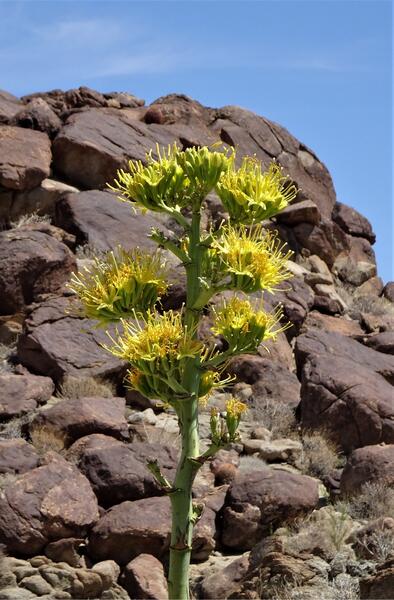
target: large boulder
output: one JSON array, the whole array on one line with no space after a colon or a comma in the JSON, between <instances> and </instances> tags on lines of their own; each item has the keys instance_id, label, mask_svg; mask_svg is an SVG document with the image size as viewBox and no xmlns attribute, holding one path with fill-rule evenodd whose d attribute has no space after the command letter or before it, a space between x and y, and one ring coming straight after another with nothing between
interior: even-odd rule
<instances>
[{"instance_id":1,"label":"large boulder","mask_svg":"<svg viewBox=\"0 0 394 600\"><path fill-rule=\"evenodd\" d=\"M25 332L18 340L18 357L22 364L36 372L49 375L56 381L61 380L65 374L80 377L85 377L89 376L102 378L122 380L125 370L125 364L103 349L102 344L109 342L104 329L97 329L97 322L87 319L82 319L72 299L65 297L51 299L35 307L31 312L25 323Z\"/></svg>"},{"instance_id":2,"label":"large boulder","mask_svg":"<svg viewBox=\"0 0 394 600\"><path fill-rule=\"evenodd\" d=\"M21 101L15 96L3 90L0 90L0 123L4 124L8 123L11 118L19 111L22 106Z\"/></svg>"},{"instance_id":3,"label":"large boulder","mask_svg":"<svg viewBox=\"0 0 394 600\"><path fill-rule=\"evenodd\" d=\"M31 189L40 184L40 182L50 174L51 154L50 140L46 134L41 132L10 126L2 126L0 129L0 185L6 188L21 190Z\"/></svg>"},{"instance_id":4,"label":"large boulder","mask_svg":"<svg viewBox=\"0 0 394 600\"><path fill-rule=\"evenodd\" d=\"M379 445L367 446L354 450L350 456L344 469L341 478L341 491L346 494L354 494L358 492L365 483L371 483L375 482L384 483L389 487L394 486L394 444L384 445L386 444Z\"/></svg>"},{"instance_id":5,"label":"large boulder","mask_svg":"<svg viewBox=\"0 0 394 600\"><path fill-rule=\"evenodd\" d=\"M49 377L36 376L29 373L21 374L9 372L4 372L0 374L0 386L1 390L0 403L0 420L12 418L28 413L36 409L38 405L43 404L49 400L53 392L55 387L52 381Z\"/></svg>"},{"instance_id":6,"label":"large boulder","mask_svg":"<svg viewBox=\"0 0 394 600\"><path fill-rule=\"evenodd\" d=\"M283 470L263 466L258 470L247 472L239 471L231 484L228 491L223 512L223 519L222 542L225 547L240 550L247 550L260 541L264 533L283 522L288 521L311 511L315 508L318 502L318 483L315 479Z\"/></svg>"},{"instance_id":7,"label":"large boulder","mask_svg":"<svg viewBox=\"0 0 394 600\"><path fill-rule=\"evenodd\" d=\"M149 498L133 501L125 501L109 509L100 519L91 531L89 542L89 554L95 561L111 559L121 565L125 565L142 553L151 554L158 558L163 557L169 547L170 539L170 505L169 498L165 496Z\"/></svg>"},{"instance_id":8,"label":"large boulder","mask_svg":"<svg viewBox=\"0 0 394 600\"><path fill-rule=\"evenodd\" d=\"M56 208L56 214L55 221L57 225L75 235L78 244L88 244L98 250L104 251L116 248L119 244L127 250L138 246L145 249L154 250L157 246L148 236L152 227L160 227L167 235L169 231L159 217L154 217L152 213L142 214L134 209L129 203L120 201L113 193L93 190L79 193L69 194L62 198Z\"/></svg>"},{"instance_id":9,"label":"large boulder","mask_svg":"<svg viewBox=\"0 0 394 600\"><path fill-rule=\"evenodd\" d=\"M0 542L4 544L8 551L31 556L40 552L49 541L71 536L82 537L99 518L97 501L88 481L76 468L54 453L48 453L42 465L20 476L17 480L6 487L0 499Z\"/></svg>"},{"instance_id":10,"label":"large boulder","mask_svg":"<svg viewBox=\"0 0 394 600\"><path fill-rule=\"evenodd\" d=\"M168 589L163 567L161 562L156 558L149 554L142 553L127 564L122 573L120 580L122 587L127 591L131 598L137 599L156 600L168 600Z\"/></svg>"},{"instance_id":11,"label":"large boulder","mask_svg":"<svg viewBox=\"0 0 394 600\"><path fill-rule=\"evenodd\" d=\"M22 310L27 305L38 300L42 294L59 292L69 278L72 271L76 269L76 264L74 256L66 246L51 236L39 231L33 231L21 229L0 232L0 262L2 266L0 273L0 314L11 314Z\"/></svg>"},{"instance_id":12,"label":"large boulder","mask_svg":"<svg viewBox=\"0 0 394 600\"><path fill-rule=\"evenodd\" d=\"M128 439L128 428L125 416L125 398L117 398L85 397L77 399L66 399L49 408L40 411L31 422L29 429L32 439L58 438L61 445L68 447L78 439L90 434L100 433L120 439Z\"/></svg>"},{"instance_id":13,"label":"large boulder","mask_svg":"<svg viewBox=\"0 0 394 600\"><path fill-rule=\"evenodd\" d=\"M371 225L367 218L354 209L342 203L337 202L334 207L332 215L333 220L347 233L356 237L364 237L372 244L375 242L376 238Z\"/></svg>"},{"instance_id":14,"label":"large boulder","mask_svg":"<svg viewBox=\"0 0 394 600\"><path fill-rule=\"evenodd\" d=\"M375 444L382 442L392 443L394 439L394 401L392 384L394 380L394 361L392 356L383 354L365 346L347 336L315 328L311 328L308 332L298 337L295 346L295 356L301 379L301 417L304 427L321 429L323 422L325 428L345 451L349 451L360 446Z\"/></svg>"},{"instance_id":15,"label":"large boulder","mask_svg":"<svg viewBox=\"0 0 394 600\"><path fill-rule=\"evenodd\" d=\"M156 443L136 442L128 444L117 442L107 436L101 435L92 435L82 438L70 448L68 454L76 463L89 480L101 506L108 507L127 500L137 500L151 496L163 495L163 491L158 485L147 467L147 461L157 459L163 474L172 480L174 477L178 454L175 448Z\"/></svg>"},{"instance_id":16,"label":"large boulder","mask_svg":"<svg viewBox=\"0 0 394 600\"><path fill-rule=\"evenodd\" d=\"M41 98L34 98L25 106L14 115L10 121L10 124L22 127L44 132L48 134L50 138L53 138L62 126L62 122L49 105Z\"/></svg>"}]
</instances>

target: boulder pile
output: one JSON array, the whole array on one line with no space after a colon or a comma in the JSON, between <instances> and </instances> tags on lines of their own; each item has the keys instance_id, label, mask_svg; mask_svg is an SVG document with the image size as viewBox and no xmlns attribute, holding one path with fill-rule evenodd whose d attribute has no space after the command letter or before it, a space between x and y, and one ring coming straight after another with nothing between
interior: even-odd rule
<instances>
[{"instance_id":1,"label":"boulder pile","mask_svg":"<svg viewBox=\"0 0 394 600\"><path fill-rule=\"evenodd\" d=\"M276 123L238 107L209 108L186 96L171 93L147 105L131 93L102 93L83 87L65 92L58 90L18 98L0 91L0 546L0 600L19 598L167 598L165 576L170 526L169 502L146 468L146 461L156 457L169 477L176 466L179 444L175 415L123 387L126 365L103 350L104 332L82 316L75 298L66 286L72 273L90 262L94 255L118 246L154 248L147 236L153 226L177 236L177 223L152 213L137 214L105 186L130 159L145 160L146 152L175 143L183 149L220 142L237 148L239 157L255 154L265 167L275 159L299 189L296 200L269 224L294 253L288 266L294 277L279 290L265 298L268 308L280 303L292 327L256 355L239 356L227 369L238 378L233 392L250 406L241 427L242 441L222 451L198 473L194 492L204 511L194 530L192 580L195 598L392 598L394 579L394 281L385 284L378 275L374 251L375 235L367 218L337 199L330 173L314 152ZM176 265L170 265L171 285L164 305L179 308L186 292ZM207 200L207 223L217 223L225 216L218 198L212 193ZM209 408L201 408L201 443L206 443L209 433ZM221 410L227 396L227 390L214 394L210 401Z\"/></svg>"}]
</instances>

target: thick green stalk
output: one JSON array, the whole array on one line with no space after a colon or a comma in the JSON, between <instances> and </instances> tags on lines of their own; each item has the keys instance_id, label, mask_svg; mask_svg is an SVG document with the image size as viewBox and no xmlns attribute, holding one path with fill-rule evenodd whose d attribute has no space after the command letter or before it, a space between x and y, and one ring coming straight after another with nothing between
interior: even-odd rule
<instances>
[{"instance_id":1,"label":"thick green stalk","mask_svg":"<svg viewBox=\"0 0 394 600\"><path fill-rule=\"evenodd\" d=\"M198 394L200 379L199 359L191 359L185 371L183 384L190 393L190 399L180 402L178 412L182 443L181 455L174 483L175 491L170 494L172 509L172 526L168 583L169 587L169 596L171 600L189 600L189 569L192 545L193 520L192 487L194 478L198 468L191 459L199 457L198 412ZM186 265L187 281L187 298L185 316L185 324L193 335L197 336L196 329L198 323L200 312L193 309L193 305L199 294L199 280L201 264L200 231L200 212L193 213L189 247L190 263Z\"/></svg>"}]
</instances>

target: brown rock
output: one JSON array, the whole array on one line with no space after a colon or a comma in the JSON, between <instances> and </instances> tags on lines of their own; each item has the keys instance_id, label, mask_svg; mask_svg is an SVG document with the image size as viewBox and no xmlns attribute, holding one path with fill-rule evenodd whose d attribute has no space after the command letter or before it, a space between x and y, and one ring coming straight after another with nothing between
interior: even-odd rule
<instances>
[{"instance_id":1,"label":"brown rock","mask_svg":"<svg viewBox=\"0 0 394 600\"><path fill-rule=\"evenodd\" d=\"M3 90L0 90L0 123L4 124L8 123L11 118L19 111L22 105L21 101L15 96Z\"/></svg>"},{"instance_id":2,"label":"brown rock","mask_svg":"<svg viewBox=\"0 0 394 600\"><path fill-rule=\"evenodd\" d=\"M249 564L248 555L245 554L234 559L222 569L212 572L208 568L199 586L202 598L216 600L219 598L227 598L233 593L237 591L238 585L246 574L248 570Z\"/></svg>"},{"instance_id":3,"label":"brown rock","mask_svg":"<svg viewBox=\"0 0 394 600\"><path fill-rule=\"evenodd\" d=\"M48 453L45 464L23 475L6 487L0 500L0 539L9 552L15 552L31 556L40 552L49 541L71 536L80 537L98 520L97 502L87 479L76 469L55 453Z\"/></svg>"},{"instance_id":4,"label":"brown rock","mask_svg":"<svg viewBox=\"0 0 394 600\"><path fill-rule=\"evenodd\" d=\"M392 600L393 596L394 582L394 559L390 559L384 564L379 566L376 574L364 579L360 579L360 596L361 600Z\"/></svg>"},{"instance_id":5,"label":"brown rock","mask_svg":"<svg viewBox=\"0 0 394 600\"><path fill-rule=\"evenodd\" d=\"M54 385L52 381L49 377L44 377L27 374L20 374L4 372L0 374L0 387L2 391L0 401L0 420L20 416L34 410L38 404L42 404L49 400L54 390Z\"/></svg>"},{"instance_id":6,"label":"brown rock","mask_svg":"<svg viewBox=\"0 0 394 600\"><path fill-rule=\"evenodd\" d=\"M111 183L116 176L117 169L126 168L129 159L145 161L146 153L155 148L156 143L165 146L179 140L168 130L155 126L150 126L137 120L123 111L117 111L113 109L104 109L93 108L71 115L54 141L53 148L54 168L77 186L93 189L105 187L106 183Z\"/></svg>"},{"instance_id":7,"label":"brown rock","mask_svg":"<svg viewBox=\"0 0 394 600\"><path fill-rule=\"evenodd\" d=\"M238 381L242 381L252 385L253 391L253 398L250 403L251 407L255 401L257 405L264 399L282 400L295 407L299 404L300 396L299 397L300 385L296 375L281 365L258 355L242 355L231 360L228 369L230 374L235 375Z\"/></svg>"},{"instance_id":8,"label":"brown rock","mask_svg":"<svg viewBox=\"0 0 394 600\"><path fill-rule=\"evenodd\" d=\"M77 567L81 566L81 556L78 551L80 547L84 542L84 538L77 538L69 537L71 538L66 538L55 541L48 544L45 549L45 555L54 562L64 562L73 567Z\"/></svg>"},{"instance_id":9,"label":"brown rock","mask_svg":"<svg viewBox=\"0 0 394 600\"><path fill-rule=\"evenodd\" d=\"M48 177L50 172L51 154L50 142L48 136L42 132L27 130L19 127L3 126L0 129L0 185L12 189L20 190L31 189L37 186L44 178Z\"/></svg>"},{"instance_id":10,"label":"brown rock","mask_svg":"<svg viewBox=\"0 0 394 600\"><path fill-rule=\"evenodd\" d=\"M183 94L168 94L153 101L145 113L144 118L145 123L167 124L181 123L188 125L195 122L202 124L207 119L209 111L197 101Z\"/></svg>"},{"instance_id":11,"label":"brown rock","mask_svg":"<svg viewBox=\"0 0 394 600\"><path fill-rule=\"evenodd\" d=\"M287 331L287 336L294 337L305 319L308 312L312 307L314 302L314 293L310 287L304 282L302 277L293 277L282 285L280 290L269 296L266 299L268 307L274 307L281 303L285 322L289 322L291 326Z\"/></svg>"},{"instance_id":12,"label":"brown rock","mask_svg":"<svg viewBox=\"0 0 394 600\"><path fill-rule=\"evenodd\" d=\"M357 321L343 317L334 316L323 314L313 309L308 315L302 327L301 334L312 328L322 329L321 330L340 334L344 336L354 337L363 335L363 330Z\"/></svg>"},{"instance_id":13,"label":"brown rock","mask_svg":"<svg viewBox=\"0 0 394 600\"><path fill-rule=\"evenodd\" d=\"M211 491L204 498L198 501L203 505L202 515L197 522L193 530L192 553L192 559L195 561L206 561L216 545L216 521L217 515L223 506L228 486L224 485Z\"/></svg>"},{"instance_id":14,"label":"brown rock","mask_svg":"<svg viewBox=\"0 0 394 600\"><path fill-rule=\"evenodd\" d=\"M9 122L10 124L47 133L50 138L53 138L62 126L62 122L56 114L47 103L41 98L35 98L15 114Z\"/></svg>"},{"instance_id":15,"label":"brown rock","mask_svg":"<svg viewBox=\"0 0 394 600\"><path fill-rule=\"evenodd\" d=\"M127 591L131 598L135 599L166 600L168 597L168 592L166 579L164 573L163 567L160 561L152 555L143 553L136 557L126 565L122 573L120 580L121 585Z\"/></svg>"},{"instance_id":16,"label":"brown rock","mask_svg":"<svg viewBox=\"0 0 394 600\"><path fill-rule=\"evenodd\" d=\"M30 190L21 191L11 190L0 190L0 221L5 227L10 228L10 223L16 221L25 215L36 213L40 215L48 215L53 217L55 205L63 195L67 193L78 192L77 188L52 179L44 179L38 186Z\"/></svg>"},{"instance_id":17,"label":"brown rock","mask_svg":"<svg viewBox=\"0 0 394 600\"><path fill-rule=\"evenodd\" d=\"M347 452L361 446L383 442L394 443L394 413L393 388L383 377L367 367L362 367L359 362L328 354L323 354L307 360L303 369L301 379L301 418L304 428L321 429L322 423L335 442Z\"/></svg>"},{"instance_id":18,"label":"brown rock","mask_svg":"<svg viewBox=\"0 0 394 600\"><path fill-rule=\"evenodd\" d=\"M353 236L366 238L372 245L376 241L376 237L373 231L370 223L366 218L353 208L339 202L337 202L334 207L332 215L333 220L347 233Z\"/></svg>"},{"instance_id":19,"label":"brown rock","mask_svg":"<svg viewBox=\"0 0 394 600\"><path fill-rule=\"evenodd\" d=\"M370 296L380 296L383 290L383 282L381 278L377 276L372 277L366 281L357 288L357 296L365 295Z\"/></svg>"},{"instance_id":20,"label":"brown rock","mask_svg":"<svg viewBox=\"0 0 394 600\"><path fill-rule=\"evenodd\" d=\"M168 497L156 497L133 501L126 501L111 508L102 516L93 529L90 535L89 546L89 553L95 561L111 559L121 565L125 565L140 554L145 553L161 558L169 548L170 536L170 503Z\"/></svg>"},{"instance_id":21,"label":"brown rock","mask_svg":"<svg viewBox=\"0 0 394 600\"><path fill-rule=\"evenodd\" d=\"M22 439L6 439L4 440L0 440L0 474L13 473L15 474L24 473L38 466L39 461L39 457L33 446Z\"/></svg>"},{"instance_id":22,"label":"brown rock","mask_svg":"<svg viewBox=\"0 0 394 600\"><path fill-rule=\"evenodd\" d=\"M174 477L178 451L171 447L153 443L135 442L128 444L121 443L102 435L94 435L80 439L78 443L70 448L69 454L74 456L78 455L77 462L79 468L89 480L101 506L109 507L127 500L138 500L145 497L162 495L163 491L157 484L147 467L147 461L157 459L163 472L171 481Z\"/></svg>"},{"instance_id":23,"label":"brown rock","mask_svg":"<svg viewBox=\"0 0 394 600\"><path fill-rule=\"evenodd\" d=\"M388 488L394 484L394 444L384 445L380 445L366 446L353 451L343 471L341 479L341 491L346 494L354 494L358 492L366 482L367 483L378 481L382 483L387 483Z\"/></svg>"},{"instance_id":24,"label":"brown rock","mask_svg":"<svg viewBox=\"0 0 394 600\"><path fill-rule=\"evenodd\" d=\"M39 231L32 231L20 229L0 232L0 260L2 267L0 274L0 314L11 314L23 309L27 305L38 300L39 295L58 292L69 278L71 272L76 269L75 258L66 246L52 237Z\"/></svg>"},{"instance_id":25,"label":"brown rock","mask_svg":"<svg viewBox=\"0 0 394 600\"><path fill-rule=\"evenodd\" d=\"M128 429L125 417L125 398L108 398L86 397L74 400L66 399L45 410L40 411L32 421L29 428L33 441L35 436L49 436L58 437L63 441L64 447L68 447L78 439L90 434L100 433L120 439L128 439Z\"/></svg>"},{"instance_id":26,"label":"brown rock","mask_svg":"<svg viewBox=\"0 0 394 600\"><path fill-rule=\"evenodd\" d=\"M293 226L302 223L310 223L316 225L320 222L320 213L315 203L310 200L305 200L291 204L279 213L276 218L278 222L289 226Z\"/></svg>"},{"instance_id":27,"label":"brown rock","mask_svg":"<svg viewBox=\"0 0 394 600\"><path fill-rule=\"evenodd\" d=\"M366 337L362 337L362 341L366 346L382 353L394 355L394 331L385 331L380 333Z\"/></svg>"},{"instance_id":28,"label":"brown rock","mask_svg":"<svg viewBox=\"0 0 394 600\"><path fill-rule=\"evenodd\" d=\"M359 238L347 235L347 240L348 248L336 255L333 266L333 272L343 280L352 284L355 286L359 286L371 278L376 276L377 272L375 254L369 241L364 238Z\"/></svg>"},{"instance_id":29,"label":"brown rock","mask_svg":"<svg viewBox=\"0 0 394 600\"><path fill-rule=\"evenodd\" d=\"M54 380L59 381L66 374L78 377L118 378L120 382L124 375L124 364L102 348L101 344L108 342L108 337L102 329L96 328L97 322L87 319L82 319L75 309L75 303L68 298L61 297L48 300L34 308L25 323L26 329L24 335L20 337L18 344L18 358L24 366L30 367L33 371L50 375Z\"/></svg>"},{"instance_id":30,"label":"brown rock","mask_svg":"<svg viewBox=\"0 0 394 600\"><path fill-rule=\"evenodd\" d=\"M222 543L227 547L242 550L248 550L261 539L263 533L283 522L313 510L318 502L318 488L317 481L309 477L296 474L284 470L262 467L259 471L239 472L228 490L223 513L223 520Z\"/></svg>"},{"instance_id":31,"label":"brown rock","mask_svg":"<svg viewBox=\"0 0 394 600\"><path fill-rule=\"evenodd\" d=\"M295 226L292 230L297 242L299 251L302 249L308 249L311 253L319 256L331 269L337 256L342 252L346 255L349 242L345 234L337 224L328 219L323 218L319 224L315 225L311 223L301 223Z\"/></svg>"},{"instance_id":32,"label":"brown rock","mask_svg":"<svg viewBox=\"0 0 394 600\"><path fill-rule=\"evenodd\" d=\"M394 282L390 281L392 282L388 282L384 287L382 292L382 296L394 303Z\"/></svg>"},{"instance_id":33,"label":"brown rock","mask_svg":"<svg viewBox=\"0 0 394 600\"><path fill-rule=\"evenodd\" d=\"M159 218L153 217L152 213L142 214L134 210L130 203L122 202L112 193L92 190L75 194L68 194L57 204L55 221L58 226L75 235L77 240L77 244L83 244L88 243L97 250L108 250L116 248L119 244L127 250L138 246L142 248L152 250L158 246L147 237L153 227L159 227L168 235L168 228L161 224Z\"/></svg>"}]
</instances>

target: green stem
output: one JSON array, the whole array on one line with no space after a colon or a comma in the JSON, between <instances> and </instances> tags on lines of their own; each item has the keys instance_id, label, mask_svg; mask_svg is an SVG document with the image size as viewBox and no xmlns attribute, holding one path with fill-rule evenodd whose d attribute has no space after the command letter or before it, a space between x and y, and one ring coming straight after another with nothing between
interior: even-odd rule
<instances>
[{"instance_id":1,"label":"green stem","mask_svg":"<svg viewBox=\"0 0 394 600\"><path fill-rule=\"evenodd\" d=\"M194 516L192 501L192 485L199 466L193 459L199 457L198 410L198 393L201 374L199 358L190 360L185 370L183 384L190 394L190 398L179 403L178 412L181 433L182 445L181 455L174 483L174 492L170 494L172 509L172 525L168 582L170 600L189 600L189 569L192 546L192 537ZM200 230L200 213L193 212L189 243L189 250L190 262L186 265L187 283L187 298L184 322L191 335L196 336L200 312L192 308L200 292L199 285L199 279L201 267Z\"/></svg>"}]
</instances>

